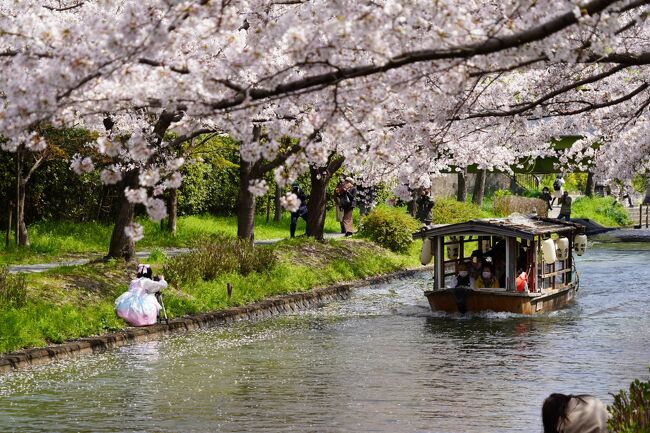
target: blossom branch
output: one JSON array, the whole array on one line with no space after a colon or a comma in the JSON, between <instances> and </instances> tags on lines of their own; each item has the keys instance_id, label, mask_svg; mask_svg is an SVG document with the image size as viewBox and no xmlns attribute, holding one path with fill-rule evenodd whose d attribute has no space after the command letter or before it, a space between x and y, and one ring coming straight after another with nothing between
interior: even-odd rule
<instances>
[{"instance_id":1,"label":"blossom branch","mask_svg":"<svg viewBox=\"0 0 650 433\"><path fill-rule=\"evenodd\" d=\"M524 31L510 35L498 37L491 37L482 42L461 47L441 50L421 50L404 53L380 65L372 64L346 68L312 76L281 84L272 89L252 88L245 92L241 92L235 96L209 104L214 110L222 110L242 104L248 98L252 100L260 100L267 99L280 95L286 95L305 90L330 86L342 81L382 73L409 65L437 60L465 59L481 55L487 55L541 40L568 27L577 23L578 19L572 11L558 16L544 23ZM618 0L594 0L581 7L582 12L589 15L600 13ZM610 63L618 63L615 56L611 56ZM620 56L621 60L632 61L628 56ZM650 62L650 53L648 53L648 62Z\"/></svg>"}]
</instances>

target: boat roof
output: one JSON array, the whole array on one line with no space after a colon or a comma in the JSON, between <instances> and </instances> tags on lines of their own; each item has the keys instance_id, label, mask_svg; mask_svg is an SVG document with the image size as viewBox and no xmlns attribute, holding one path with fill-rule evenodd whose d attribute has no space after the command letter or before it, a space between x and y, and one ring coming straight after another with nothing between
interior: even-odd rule
<instances>
[{"instance_id":1,"label":"boat roof","mask_svg":"<svg viewBox=\"0 0 650 433\"><path fill-rule=\"evenodd\" d=\"M555 219L536 216L526 216L518 214L514 214L504 218L498 218L476 219L461 223L438 225L426 227L412 235L416 239L422 239L436 236L467 235L491 236L493 235L509 237L519 237L525 239L534 239L535 235L558 233L571 233L584 230L584 226L577 223Z\"/></svg>"}]
</instances>

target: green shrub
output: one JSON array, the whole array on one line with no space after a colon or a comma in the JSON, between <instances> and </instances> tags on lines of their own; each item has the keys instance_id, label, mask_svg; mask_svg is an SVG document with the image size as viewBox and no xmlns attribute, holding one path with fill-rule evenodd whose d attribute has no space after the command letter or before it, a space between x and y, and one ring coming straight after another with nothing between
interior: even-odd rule
<instances>
[{"instance_id":1,"label":"green shrub","mask_svg":"<svg viewBox=\"0 0 650 433\"><path fill-rule=\"evenodd\" d=\"M163 273L171 283L183 283L194 282L200 279L207 281L212 280L222 273L238 273L244 276L252 272L265 272L272 269L277 260L272 249L263 247L255 247L252 243L225 235L217 235L199 240L194 249L189 253L172 258L163 266Z\"/></svg>"},{"instance_id":2,"label":"green shrub","mask_svg":"<svg viewBox=\"0 0 650 433\"><path fill-rule=\"evenodd\" d=\"M645 433L650 431L650 381L642 382L637 379L630 384L629 391L629 395L625 390L621 390L618 394L614 395L614 402L608 407L611 417L608 422L609 430L618 433Z\"/></svg>"},{"instance_id":3,"label":"green shrub","mask_svg":"<svg viewBox=\"0 0 650 433\"><path fill-rule=\"evenodd\" d=\"M524 197L533 198L541 198L542 194L541 191L535 190L526 190L523 194Z\"/></svg>"},{"instance_id":4,"label":"green shrub","mask_svg":"<svg viewBox=\"0 0 650 433\"><path fill-rule=\"evenodd\" d=\"M24 275L12 275L8 273L8 269L5 265L0 268L0 306L20 307L25 304L27 296L26 284Z\"/></svg>"},{"instance_id":5,"label":"green shrub","mask_svg":"<svg viewBox=\"0 0 650 433\"><path fill-rule=\"evenodd\" d=\"M510 196L512 195L511 191L506 189L499 189L501 190L496 190L493 195L493 199Z\"/></svg>"},{"instance_id":6,"label":"green shrub","mask_svg":"<svg viewBox=\"0 0 650 433\"><path fill-rule=\"evenodd\" d=\"M588 218L593 220L600 224L613 227L630 225L631 223L629 216L626 210L621 204L616 202L613 197L579 197L574 202L572 206L572 212L571 216L574 218Z\"/></svg>"},{"instance_id":7,"label":"green shrub","mask_svg":"<svg viewBox=\"0 0 650 433\"><path fill-rule=\"evenodd\" d=\"M412 234L419 228L420 223L405 212L403 208L398 208L381 205L375 208L366 216L362 219L359 232L360 235L367 238L392 251L400 253L404 253L409 250L410 245L413 241Z\"/></svg>"},{"instance_id":8,"label":"green shrub","mask_svg":"<svg viewBox=\"0 0 650 433\"><path fill-rule=\"evenodd\" d=\"M470 203L460 202L452 198L442 198L440 199L436 199L435 204L432 210L432 224L450 224L463 222L483 217L481 211L477 205Z\"/></svg>"}]
</instances>

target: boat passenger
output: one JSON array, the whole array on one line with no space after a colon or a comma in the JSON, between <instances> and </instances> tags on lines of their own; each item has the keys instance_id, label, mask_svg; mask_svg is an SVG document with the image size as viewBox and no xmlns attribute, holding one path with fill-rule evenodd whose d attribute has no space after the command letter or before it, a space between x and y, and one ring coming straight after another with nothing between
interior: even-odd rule
<instances>
[{"instance_id":1,"label":"boat passenger","mask_svg":"<svg viewBox=\"0 0 650 433\"><path fill-rule=\"evenodd\" d=\"M454 287L468 287L475 288L475 280L471 276L469 270L469 265L465 262L459 262L457 266L455 278L456 278L456 283Z\"/></svg>"},{"instance_id":2,"label":"boat passenger","mask_svg":"<svg viewBox=\"0 0 650 433\"><path fill-rule=\"evenodd\" d=\"M480 278L476 279L476 289L483 288L499 288L499 282L497 278L493 275L492 270L490 266L486 264L483 268Z\"/></svg>"},{"instance_id":3,"label":"boat passenger","mask_svg":"<svg viewBox=\"0 0 650 433\"><path fill-rule=\"evenodd\" d=\"M522 270L521 269L515 281L515 285L516 291L521 293L525 292L529 292L528 280L528 276L526 272Z\"/></svg>"},{"instance_id":4,"label":"boat passenger","mask_svg":"<svg viewBox=\"0 0 650 433\"><path fill-rule=\"evenodd\" d=\"M505 287L506 273L506 264L505 255L503 256L497 256L493 257L494 275L497 278L499 285L498 287Z\"/></svg>"},{"instance_id":5,"label":"boat passenger","mask_svg":"<svg viewBox=\"0 0 650 433\"><path fill-rule=\"evenodd\" d=\"M481 276L483 260L481 253L476 249L471 255L471 266L469 270L470 274L473 279L477 279Z\"/></svg>"}]
</instances>

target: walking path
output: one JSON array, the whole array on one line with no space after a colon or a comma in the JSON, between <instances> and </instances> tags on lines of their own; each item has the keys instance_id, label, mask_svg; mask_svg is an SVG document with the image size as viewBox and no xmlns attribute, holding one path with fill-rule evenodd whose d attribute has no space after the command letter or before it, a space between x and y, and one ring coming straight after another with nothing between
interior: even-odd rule
<instances>
[{"instance_id":1,"label":"walking path","mask_svg":"<svg viewBox=\"0 0 650 433\"><path fill-rule=\"evenodd\" d=\"M100 257L94 257L67 261L63 261L39 264L17 265L8 266L8 273L35 273L42 272L59 267L82 265ZM186 253L191 250L188 248L167 248L161 250L167 257L171 257ZM268 245L284 240L281 238L276 238L274 239L259 240L255 241L255 245ZM146 250L137 252L135 254L138 259L146 259L152 252ZM327 239L338 238L343 237L343 234L337 233L325 233L324 236Z\"/></svg>"}]
</instances>

